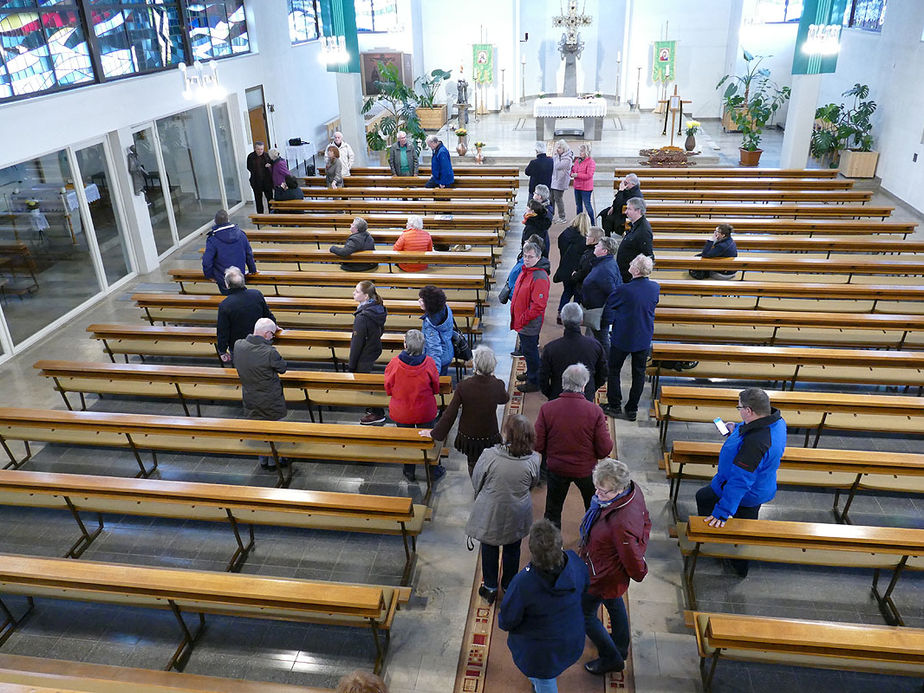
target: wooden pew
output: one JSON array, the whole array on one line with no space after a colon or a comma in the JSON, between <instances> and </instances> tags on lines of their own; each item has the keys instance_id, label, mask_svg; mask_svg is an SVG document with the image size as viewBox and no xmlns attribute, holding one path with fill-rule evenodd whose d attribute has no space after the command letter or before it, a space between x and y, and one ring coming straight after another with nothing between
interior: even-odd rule
<instances>
[{"instance_id":1,"label":"wooden pew","mask_svg":"<svg viewBox=\"0 0 924 693\"><path fill-rule=\"evenodd\" d=\"M3 593L27 596L29 601L29 611L15 619L6 607L7 621L0 626L3 642L35 607L35 598L62 599L172 610L182 633L182 640L165 668L183 668L204 628L206 614L211 614L370 629L375 645L375 672L381 671L387 654L390 631L396 610L410 599L410 588L300 580L205 571L174 569L32 557L0 553L0 583ZM198 627L193 634L184 619L183 612L198 615Z\"/></svg>"},{"instance_id":2,"label":"wooden pew","mask_svg":"<svg viewBox=\"0 0 924 693\"><path fill-rule=\"evenodd\" d=\"M238 573L255 545L254 525L331 531L368 533L402 537L405 557L402 585L408 584L416 555L416 539L429 515L429 509L422 505L413 505L411 498L330 492L146 479L124 479L105 476L0 470L0 505L19 508L32 507L57 509L71 513L81 535L62 556L69 558L79 558L104 529L102 513L228 523L235 541L235 548L225 570ZM83 517L86 513L97 515L97 527L89 531ZM249 530L249 542L241 537L245 530Z\"/></svg>"},{"instance_id":3,"label":"wooden pew","mask_svg":"<svg viewBox=\"0 0 924 693\"><path fill-rule=\"evenodd\" d=\"M829 179L838 177L838 171L834 169L803 169L716 167L703 167L695 166L687 168L652 168L644 167L616 168L614 174L616 178L621 178L630 173L635 173L642 178L672 178L676 177L693 178L765 178Z\"/></svg>"},{"instance_id":4,"label":"wooden pew","mask_svg":"<svg viewBox=\"0 0 924 693\"><path fill-rule=\"evenodd\" d=\"M520 169L516 166L457 166L453 165L454 176L458 178L479 177L506 177L519 178ZM351 175L361 176L365 175L372 176L391 176L391 169L387 166L353 166L351 170ZM418 171L420 177L429 177L431 170L429 165L420 165ZM325 173L325 167L319 167L319 173Z\"/></svg>"},{"instance_id":5,"label":"wooden pew","mask_svg":"<svg viewBox=\"0 0 924 693\"><path fill-rule=\"evenodd\" d=\"M700 662L700 671L705 693L711 693L716 667L720 658L724 659L816 668L920 677L924 674L924 630L898 627L697 612L692 612L689 617L695 630Z\"/></svg>"},{"instance_id":6,"label":"wooden pew","mask_svg":"<svg viewBox=\"0 0 924 693\"><path fill-rule=\"evenodd\" d=\"M916 230L916 222L858 220L824 219L776 219L742 218L706 219L675 217L658 217L654 215L646 215L654 230L655 239L661 233L700 233L705 241L711 235L718 223L728 223L734 226L736 241L740 239L742 234L750 233L771 234L794 234L810 237L817 235L831 236L838 235L900 235L905 238Z\"/></svg>"},{"instance_id":7,"label":"wooden pew","mask_svg":"<svg viewBox=\"0 0 924 693\"><path fill-rule=\"evenodd\" d=\"M872 349L810 348L786 346L745 346L733 344L691 344L656 342L652 344L651 363L647 370L652 379L652 395L656 398L662 378L714 378L751 381L771 381L793 391L797 382L843 383L857 385L887 385L907 388L917 386L917 396L924 394L924 351L887 351ZM680 371L664 367L664 362L697 361L695 368Z\"/></svg>"},{"instance_id":8,"label":"wooden pew","mask_svg":"<svg viewBox=\"0 0 924 693\"><path fill-rule=\"evenodd\" d=\"M866 218L878 218L885 219L890 216L894 208L886 206L858 205L818 205L792 203L772 204L726 203L675 203L655 201L647 205L647 212L653 217L698 217L715 218L725 222L727 217L790 217L798 219L816 218L820 219L831 218L861 219Z\"/></svg>"},{"instance_id":9,"label":"wooden pew","mask_svg":"<svg viewBox=\"0 0 924 693\"><path fill-rule=\"evenodd\" d=\"M713 189L677 190L672 189L658 190L644 189L645 200L650 204L657 201L708 202L769 202L782 203L807 202L819 204L842 203L868 203L872 198L872 190L845 190L841 191L829 190L738 190L729 185L729 189L717 190Z\"/></svg>"},{"instance_id":10,"label":"wooden pew","mask_svg":"<svg viewBox=\"0 0 924 693\"><path fill-rule=\"evenodd\" d=\"M400 215L419 214L464 216L469 214L478 215L507 215L509 211L508 201L478 200L412 200L376 199L372 200L351 198L352 199L313 199L278 201L270 201L270 209L276 212L287 213L296 212L330 214L330 213L373 214L387 213ZM399 223L406 221L406 215Z\"/></svg>"},{"instance_id":11,"label":"wooden pew","mask_svg":"<svg viewBox=\"0 0 924 693\"><path fill-rule=\"evenodd\" d=\"M251 244L264 243L272 243L276 244L289 243L316 244L318 248L326 248L332 245L342 245L350 235L348 230L339 230L304 228L263 229L247 230L246 234ZM503 248L503 238L493 231L460 231L441 230L429 232L434 243L451 245L466 244L478 247L492 247ZM404 232L398 229L374 229L371 233L376 243L393 245Z\"/></svg>"},{"instance_id":12,"label":"wooden pew","mask_svg":"<svg viewBox=\"0 0 924 693\"><path fill-rule=\"evenodd\" d=\"M697 178L690 176L665 177L659 176L648 176L646 171L638 171L643 194L647 196L649 191L682 189L687 190L726 189L757 190L848 190L854 188L854 181L849 179L833 179L777 178L763 177L745 178L732 176L724 177L709 177ZM613 184L615 192L623 178L615 178Z\"/></svg>"},{"instance_id":13,"label":"wooden pew","mask_svg":"<svg viewBox=\"0 0 924 693\"><path fill-rule=\"evenodd\" d=\"M236 369L231 368L138 364L94 363L41 360L33 364L42 376L52 379L68 410L74 410L66 394L72 391L80 395L81 409L86 409L84 393L178 399L186 415L191 416L189 406L196 403L197 415L201 416L200 401L207 400L241 402L241 388ZM317 411L319 422L323 422L322 407L387 407L389 398L384 392L384 374L337 373L322 371L290 370L280 376L286 401L291 406L306 403L312 422ZM443 375L440 379L440 391L437 397L441 410L447 405L446 396L452 394L451 378Z\"/></svg>"},{"instance_id":14,"label":"wooden pew","mask_svg":"<svg viewBox=\"0 0 924 693\"><path fill-rule=\"evenodd\" d=\"M351 175L344 178L344 188L378 188L382 187L397 188L424 186L430 176L423 176L399 177L387 175ZM455 185L467 188L508 188L513 196L519 187L519 179L515 177L481 176L467 176L456 181ZM309 187L327 186L326 178L319 176L299 178L301 185Z\"/></svg>"},{"instance_id":15,"label":"wooden pew","mask_svg":"<svg viewBox=\"0 0 924 693\"><path fill-rule=\"evenodd\" d=\"M697 560L700 556L805 565L815 565L870 569L874 570L871 590L886 621L891 625L906 625L891 596L899 578L904 570L924 570L924 529L867 526L729 518L724 527L709 527L701 516L690 516L688 522L678 524L679 543L684 559L683 579L689 608L697 609L694 580ZM892 571L893 576L886 590L880 593L879 578L883 570Z\"/></svg>"},{"instance_id":16,"label":"wooden pew","mask_svg":"<svg viewBox=\"0 0 924 693\"><path fill-rule=\"evenodd\" d=\"M201 454L219 454L235 457L266 456L277 461L278 486L287 487L293 474L292 465L279 465L279 459L424 465L427 478L427 503L431 492L431 466L439 461L433 442L420 436L416 429L241 419L200 418L95 412L8 408L0 408L0 443L11 460L3 469L19 469L32 458L30 442L58 443L75 446L84 445L131 450L139 467L138 477L148 478L157 468L157 451L190 452ZM26 451L25 457L17 459L8 444L13 440L23 441ZM152 451L153 467L146 468L139 454L143 450Z\"/></svg>"},{"instance_id":17,"label":"wooden pew","mask_svg":"<svg viewBox=\"0 0 924 693\"><path fill-rule=\"evenodd\" d=\"M319 214L253 214L248 217L257 228L272 227L330 228L348 230L357 215L341 213ZM423 215L424 228L429 231L444 229L455 230L492 231L499 234L506 233L507 221L503 215L483 215L465 214L456 216L452 214ZM371 229L383 228L404 229L407 220L396 214L383 213L361 215Z\"/></svg>"},{"instance_id":18,"label":"wooden pew","mask_svg":"<svg viewBox=\"0 0 924 693\"><path fill-rule=\"evenodd\" d=\"M388 188L384 187L364 189L356 188L343 188L333 189L325 187L303 187L302 190L306 198L314 199L318 198L331 199L409 199L432 200L449 200L462 199L481 200L502 199L509 205L513 203L510 188L469 188L465 187L437 188L410 187L404 188Z\"/></svg>"},{"instance_id":19,"label":"wooden pew","mask_svg":"<svg viewBox=\"0 0 924 693\"><path fill-rule=\"evenodd\" d=\"M862 253L870 255L883 254L915 254L924 252L924 241L910 240L894 240L884 241L880 238L872 237L854 237L822 236L804 237L798 236L745 234L734 239L739 251L796 252L825 253L828 258L833 253ZM705 241L704 236L686 234L656 233L654 237L654 249L656 253L662 249L678 250L684 249L699 253Z\"/></svg>"},{"instance_id":20,"label":"wooden pew","mask_svg":"<svg viewBox=\"0 0 924 693\"><path fill-rule=\"evenodd\" d=\"M777 483L784 486L805 487L834 491L833 514L838 522L850 524L849 510L858 491L896 493L913 493L924 494L924 455L920 454L844 449L804 448L788 447L783 454L777 476ZM675 440L670 451L664 453L662 464L670 485L670 504L674 520L678 520L677 502L682 481L687 480L709 481L715 475L721 443ZM840 508L842 495L845 500Z\"/></svg>"},{"instance_id":21,"label":"wooden pew","mask_svg":"<svg viewBox=\"0 0 924 693\"><path fill-rule=\"evenodd\" d=\"M811 430L816 431L812 447L816 447L822 432L830 430L861 431L879 431L905 436L920 436L924 431L921 426L924 414L924 398L901 395L881 395L771 390L768 394L774 407L779 408L790 429L807 429L803 445L808 447ZM688 422L711 422L716 416L730 421L737 419L736 407L740 389L702 387L662 386L658 399L654 401L654 411L660 431L661 447L665 448L669 425L672 420Z\"/></svg>"},{"instance_id":22,"label":"wooden pew","mask_svg":"<svg viewBox=\"0 0 924 693\"><path fill-rule=\"evenodd\" d=\"M129 689L133 693L334 693L333 689L326 689L180 673L70 661L20 655L0 654L0 682L6 687L0 687L5 693L58 693L77 691L84 693L121 693Z\"/></svg>"}]
</instances>

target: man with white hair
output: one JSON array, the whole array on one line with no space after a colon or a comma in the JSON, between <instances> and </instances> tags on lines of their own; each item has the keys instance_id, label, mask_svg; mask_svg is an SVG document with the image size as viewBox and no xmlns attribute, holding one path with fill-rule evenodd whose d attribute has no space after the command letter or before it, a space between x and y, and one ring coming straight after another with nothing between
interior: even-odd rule
<instances>
[{"instance_id":1,"label":"man with white hair","mask_svg":"<svg viewBox=\"0 0 924 693\"><path fill-rule=\"evenodd\" d=\"M426 144L432 150L431 165L431 176L424 187L433 188L442 188L451 187L454 183L454 176L449 151L436 135L429 135L426 139Z\"/></svg>"},{"instance_id":2,"label":"man with white hair","mask_svg":"<svg viewBox=\"0 0 924 693\"><path fill-rule=\"evenodd\" d=\"M287 415L287 407L279 375L287 371L287 364L272 344L278 328L274 321L268 318L261 318L253 325L253 333L235 343L233 351L233 364L241 381L244 412L247 418L262 420L281 420ZM262 455L259 462L264 469L272 469L275 465L273 460ZM282 457L279 464L283 464Z\"/></svg>"},{"instance_id":3,"label":"man with white hair","mask_svg":"<svg viewBox=\"0 0 924 693\"><path fill-rule=\"evenodd\" d=\"M546 185L546 196L548 199L548 189L551 185L553 168L553 162L551 158L547 156L545 143L537 141L535 145L536 157L528 163L525 169L525 173L529 178L529 194L531 198L538 184Z\"/></svg>"},{"instance_id":4,"label":"man with white hair","mask_svg":"<svg viewBox=\"0 0 924 693\"><path fill-rule=\"evenodd\" d=\"M275 319L260 291L246 288L244 275L238 267L231 266L224 273L225 284L228 288L227 297L219 304L216 329L217 343L217 350L222 361L226 363L231 361L233 355L229 352L238 340L246 338L256 321L261 318Z\"/></svg>"},{"instance_id":5,"label":"man with white hair","mask_svg":"<svg viewBox=\"0 0 924 693\"><path fill-rule=\"evenodd\" d=\"M626 214L622 211L629 199L643 197L638 176L633 173L628 173L620 182L613 201L612 205L601 213L601 225L608 236L615 234L622 236L625 232Z\"/></svg>"},{"instance_id":6,"label":"man with white hair","mask_svg":"<svg viewBox=\"0 0 924 693\"><path fill-rule=\"evenodd\" d=\"M350 145L344 141L342 132L338 131L334 133L333 143L339 150L342 169L341 173L343 177L349 176L352 167L355 161L355 155L354 151Z\"/></svg>"},{"instance_id":7,"label":"man with white hair","mask_svg":"<svg viewBox=\"0 0 924 693\"><path fill-rule=\"evenodd\" d=\"M393 250L400 251L428 252L433 250L433 242L430 234L423 229L423 218L419 215L410 215L407 220L406 229L393 245ZM398 267L403 271L410 272L421 272L428 270L428 265L423 263L399 263Z\"/></svg>"},{"instance_id":8,"label":"man with white hair","mask_svg":"<svg viewBox=\"0 0 924 693\"><path fill-rule=\"evenodd\" d=\"M408 140L406 132L402 131L398 131L396 135L396 142L389 147L389 164L392 174L396 176L416 176L418 172L418 155L416 147L412 141Z\"/></svg>"},{"instance_id":9,"label":"man with white hair","mask_svg":"<svg viewBox=\"0 0 924 693\"><path fill-rule=\"evenodd\" d=\"M649 279L653 265L651 258L640 253L630 262L629 269L632 280L616 286L607 302L607 312L611 314L613 327L610 339L609 372L607 391L608 403L602 408L608 416L633 421L637 418L638 405L644 386L646 364L650 350L654 329L655 308L659 300L659 284ZM626 358L632 356L632 382L624 412L621 406L620 372Z\"/></svg>"}]
</instances>

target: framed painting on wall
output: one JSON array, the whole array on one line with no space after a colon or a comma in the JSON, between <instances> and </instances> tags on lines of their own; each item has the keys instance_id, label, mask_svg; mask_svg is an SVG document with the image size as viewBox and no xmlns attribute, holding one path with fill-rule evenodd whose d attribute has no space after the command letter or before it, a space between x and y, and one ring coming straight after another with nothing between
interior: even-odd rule
<instances>
[{"instance_id":1,"label":"framed painting on wall","mask_svg":"<svg viewBox=\"0 0 924 693\"><path fill-rule=\"evenodd\" d=\"M405 85L412 86L412 70L411 55L399 52L381 51L362 52L360 56L363 96L369 96L381 93L375 83L379 78L378 62L388 65L393 65L397 67L402 81Z\"/></svg>"}]
</instances>

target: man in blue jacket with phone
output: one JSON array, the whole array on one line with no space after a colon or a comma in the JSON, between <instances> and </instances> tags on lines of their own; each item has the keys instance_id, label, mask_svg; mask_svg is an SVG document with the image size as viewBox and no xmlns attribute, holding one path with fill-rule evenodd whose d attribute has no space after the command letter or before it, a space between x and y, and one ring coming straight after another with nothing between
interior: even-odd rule
<instances>
[{"instance_id":1,"label":"man in blue jacket with phone","mask_svg":"<svg viewBox=\"0 0 924 693\"><path fill-rule=\"evenodd\" d=\"M769 396L761 388L749 388L741 391L737 408L743 422L740 426L730 422L725 424L730 431L719 453L718 470L710 484L701 488L696 494L697 511L708 525L722 528L729 518L757 519L761 505L773 499L777 488L776 475L786 443L787 426L778 409L771 407ZM748 575L748 561L733 558L730 563L740 578Z\"/></svg>"}]
</instances>

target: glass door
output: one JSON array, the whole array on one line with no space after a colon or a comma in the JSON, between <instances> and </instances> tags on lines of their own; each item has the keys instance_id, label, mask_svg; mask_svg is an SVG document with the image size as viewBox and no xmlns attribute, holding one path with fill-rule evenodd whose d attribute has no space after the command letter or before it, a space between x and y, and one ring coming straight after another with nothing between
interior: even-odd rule
<instances>
[{"instance_id":1,"label":"glass door","mask_svg":"<svg viewBox=\"0 0 924 693\"><path fill-rule=\"evenodd\" d=\"M171 205L167 187L166 176L162 175L162 167L153 127L150 127L133 133L134 159L131 172L135 189L140 189L145 199L152 228L156 249L159 257L178 244L173 217L174 209Z\"/></svg>"}]
</instances>

